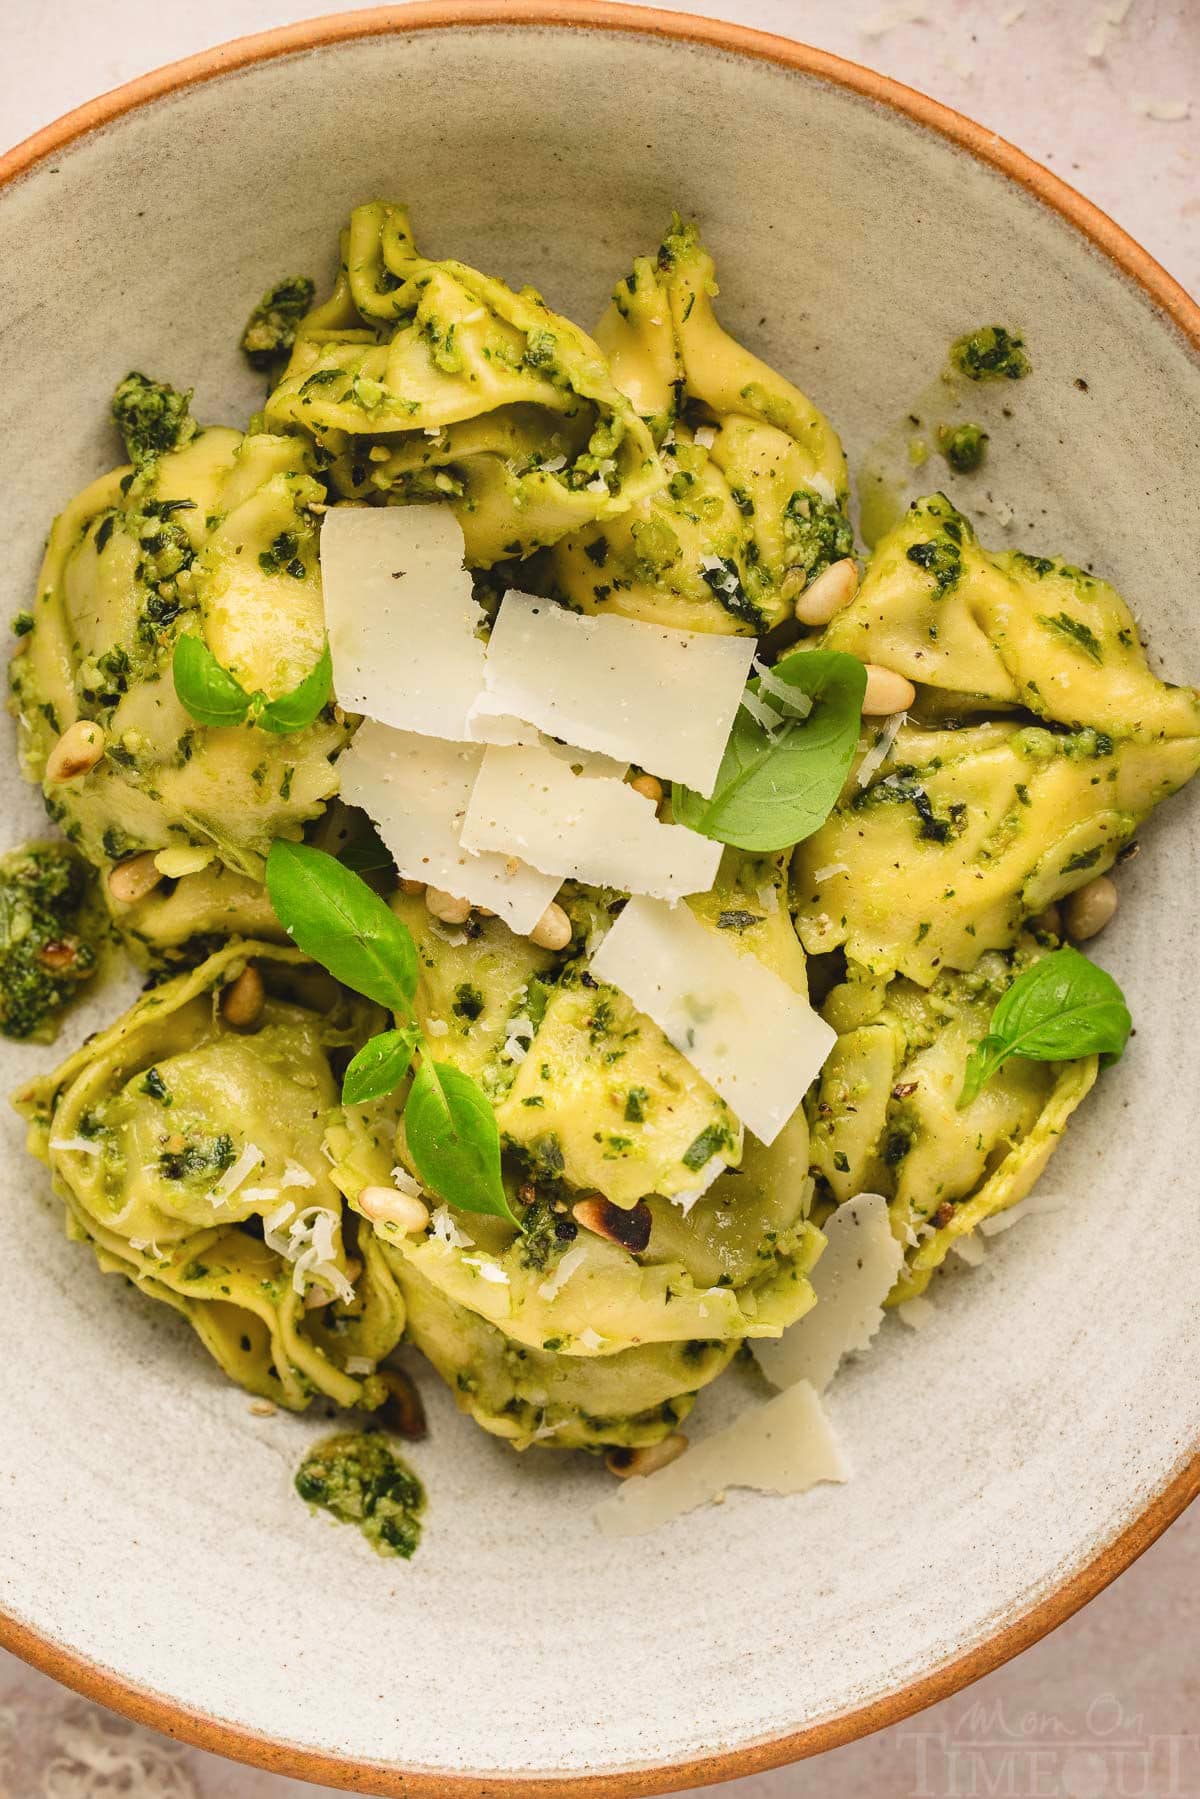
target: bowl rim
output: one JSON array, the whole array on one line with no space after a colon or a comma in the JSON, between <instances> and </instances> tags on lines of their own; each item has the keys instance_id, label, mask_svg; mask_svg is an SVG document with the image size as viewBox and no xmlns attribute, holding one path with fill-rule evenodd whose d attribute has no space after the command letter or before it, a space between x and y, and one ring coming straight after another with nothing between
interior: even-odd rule
<instances>
[{"instance_id":1,"label":"bowl rim","mask_svg":"<svg viewBox=\"0 0 1200 1799\"><path fill-rule=\"evenodd\" d=\"M982 1642L886 1695L793 1732L664 1766L567 1775L438 1773L340 1756L273 1739L139 1686L0 1610L0 1646L83 1696L152 1729L221 1756L290 1777L388 1799L466 1799L484 1790L494 1799L629 1799L729 1780L786 1765L869 1735L951 1695L1018 1655L1071 1616L1133 1563L1200 1493L1199 1443L1183 1451L1175 1472L1139 1515L1081 1567ZM554 28L612 32L702 46L803 74L878 104L947 140L1017 184L1081 235L1125 278L1133 282L1156 313L1200 357L1200 307L1148 252L1096 205L997 133L893 78L798 41L730 22L610 0L412 0L408 3L326 15L241 37L144 74L75 108L0 156L0 189L10 185L79 140L148 104L206 81L284 56L379 36L459 27Z\"/></svg>"}]
</instances>

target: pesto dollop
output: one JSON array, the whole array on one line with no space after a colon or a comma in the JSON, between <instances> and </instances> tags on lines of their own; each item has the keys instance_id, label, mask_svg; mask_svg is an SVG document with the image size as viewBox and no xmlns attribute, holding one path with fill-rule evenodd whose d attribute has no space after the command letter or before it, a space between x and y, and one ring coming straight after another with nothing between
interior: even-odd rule
<instances>
[{"instance_id":1,"label":"pesto dollop","mask_svg":"<svg viewBox=\"0 0 1200 1799\"><path fill-rule=\"evenodd\" d=\"M969 473L978 469L984 462L989 436L978 424L968 422L952 426L942 426L937 429L937 440L939 451L953 470L959 473Z\"/></svg>"},{"instance_id":2,"label":"pesto dollop","mask_svg":"<svg viewBox=\"0 0 1200 1799\"><path fill-rule=\"evenodd\" d=\"M0 858L0 1032L11 1038L51 1040L56 1034L61 1013L95 971L98 958L94 942L89 940L92 875L87 865L68 845L51 843L20 848Z\"/></svg>"},{"instance_id":3,"label":"pesto dollop","mask_svg":"<svg viewBox=\"0 0 1200 1799\"><path fill-rule=\"evenodd\" d=\"M420 1481L379 1432L346 1432L325 1439L310 1449L294 1479L299 1497L330 1512L338 1521L355 1524L378 1554L411 1558L418 1545L426 1494Z\"/></svg>"},{"instance_id":4,"label":"pesto dollop","mask_svg":"<svg viewBox=\"0 0 1200 1799\"><path fill-rule=\"evenodd\" d=\"M971 381L1020 380L1030 372L1032 366L1021 338L1002 325L983 326L959 338L951 347L950 358L953 367Z\"/></svg>"}]
</instances>

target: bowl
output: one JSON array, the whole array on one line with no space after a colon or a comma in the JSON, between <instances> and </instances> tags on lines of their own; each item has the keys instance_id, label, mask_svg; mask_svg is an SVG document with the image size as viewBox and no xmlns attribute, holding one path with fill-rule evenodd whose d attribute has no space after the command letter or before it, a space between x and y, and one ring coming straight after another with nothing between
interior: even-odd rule
<instances>
[{"instance_id":1,"label":"bowl","mask_svg":"<svg viewBox=\"0 0 1200 1799\"><path fill-rule=\"evenodd\" d=\"M790 1500L742 1493L635 1542L601 1538L590 1514L607 1478L592 1462L515 1455L474 1429L430 1376L431 1437L414 1455L432 1497L425 1541L412 1564L378 1562L355 1536L307 1514L292 1491L293 1470L326 1418L256 1417L172 1316L101 1276L62 1224L7 1112L0 1203L9 1301L0 1311L3 1441L0 1475L0 1641L91 1698L208 1748L321 1783L392 1795L643 1794L715 1780L808 1755L893 1721L984 1673L1058 1623L1128 1564L1181 1509L1200 1482L1200 1234L1196 1230L1194 979L1200 950L1200 789L1148 829L1101 954L1125 985L1141 1034L1073 1127L1045 1182L1062 1202L995 1240L984 1266L939 1283L934 1321L918 1335L891 1320L876 1351L842 1373L829 1402L854 1478ZM982 128L879 76L796 44L677 14L542 0L353 13L247 39L135 82L53 125L0 162L0 283L9 614L26 605L49 515L114 459L105 402L130 366L194 387L199 417L243 420L261 394L235 348L248 303L284 272L330 277L337 229L354 203L381 193L409 201L424 243L523 282L585 322L676 206L699 217L717 257L725 322L810 391L842 430L852 463L935 375L958 332L997 318L1023 329L1035 363L993 478L1014 516L1006 541L1096 564L1131 598L1162 664L1178 678L1200 677L1200 623L1192 591L1199 541L1200 312L1143 251L1078 195ZM5 829L16 842L41 819L5 748ZM6 1088L59 1052L4 1049ZM72 1039L117 1009L109 990L68 1025Z\"/></svg>"}]
</instances>

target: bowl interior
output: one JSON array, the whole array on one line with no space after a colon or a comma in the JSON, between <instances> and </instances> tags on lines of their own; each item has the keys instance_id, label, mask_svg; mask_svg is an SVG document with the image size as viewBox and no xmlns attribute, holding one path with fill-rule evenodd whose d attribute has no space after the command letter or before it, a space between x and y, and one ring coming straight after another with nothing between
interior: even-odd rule
<instances>
[{"instance_id":1,"label":"bowl interior","mask_svg":"<svg viewBox=\"0 0 1200 1799\"><path fill-rule=\"evenodd\" d=\"M1200 1439L1195 1192L1191 976L1199 949L1200 793L1172 803L1122 878L1122 911L1098 953L1123 982L1140 1028L1131 1052L1083 1110L1044 1181L1064 1204L996 1240L982 1268L938 1283L936 1320L919 1336L890 1321L876 1354L841 1375L829 1403L855 1478L790 1501L740 1493L641 1542L606 1542L590 1520L606 1477L592 1464L513 1454L479 1434L428 1374L432 1437L413 1455L432 1496L426 1538L412 1565L380 1563L354 1535L309 1516L291 1491L293 1469L327 1417L256 1419L176 1319L97 1273L87 1252L72 1245L6 1111L0 1209L13 1301L0 1311L5 1462L0 1472L0 1609L20 1625L176 1705L307 1751L446 1775L657 1770L793 1733L884 1697L984 1641L1088 1563L1156 1497ZM9 548L0 575L7 614L27 604L49 515L115 458L105 410L113 384L132 366L195 389L198 416L241 423L262 397L235 348L249 304L284 273L332 274L337 231L353 204L379 194L409 202L420 242L538 288L587 324L635 253L654 246L673 207L698 216L717 258L723 320L815 397L842 430L851 461L910 408L960 331L996 319L1023 329L1036 367L994 443L986 489L1015 511L1012 529L981 519L981 535L1095 565L1125 591L1173 678L1200 678L1200 628L1188 577L1200 548L1200 489L1194 479L1200 362L1135 285L1039 199L885 104L772 62L633 31L476 26L378 35L264 61L144 105L60 152L0 192L0 342ZM42 817L4 752L5 833L18 842ZM6 1089L58 1053L3 1050ZM716 1420L745 1394L736 1376L696 1414ZM71 1036L117 1010L110 990ZM969 513L981 489L946 481Z\"/></svg>"}]
</instances>

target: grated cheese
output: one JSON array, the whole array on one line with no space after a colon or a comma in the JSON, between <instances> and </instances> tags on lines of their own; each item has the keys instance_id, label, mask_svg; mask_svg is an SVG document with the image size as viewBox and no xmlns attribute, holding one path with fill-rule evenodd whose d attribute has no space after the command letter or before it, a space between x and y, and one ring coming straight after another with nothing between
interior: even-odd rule
<instances>
[{"instance_id":1,"label":"grated cheese","mask_svg":"<svg viewBox=\"0 0 1200 1799\"><path fill-rule=\"evenodd\" d=\"M867 751L857 772L856 778L859 788L865 788L891 752L897 735L907 719L907 712L899 712L889 716L884 722L875 739L874 743Z\"/></svg>"},{"instance_id":2,"label":"grated cheese","mask_svg":"<svg viewBox=\"0 0 1200 1799\"><path fill-rule=\"evenodd\" d=\"M337 1213L317 1204L296 1212L294 1201L285 1201L281 1207L263 1220L263 1236L267 1246L293 1264L292 1290L302 1295L309 1284L321 1284L345 1303L354 1299L354 1287L335 1262L337 1251L335 1232L340 1218Z\"/></svg>"},{"instance_id":3,"label":"grated cheese","mask_svg":"<svg viewBox=\"0 0 1200 1799\"><path fill-rule=\"evenodd\" d=\"M506 1028L506 1037L502 1051L505 1057L515 1063L523 1062L528 1054L535 1032L531 1019L524 1013L511 1019Z\"/></svg>"},{"instance_id":4,"label":"grated cheese","mask_svg":"<svg viewBox=\"0 0 1200 1799\"><path fill-rule=\"evenodd\" d=\"M390 1176L393 1185L397 1191L414 1198L423 1198L424 1190L410 1172L402 1166L398 1165L391 1169Z\"/></svg>"},{"instance_id":5,"label":"grated cheese","mask_svg":"<svg viewBox=\"0 0 1200 1799\"><path fill-rule=\"evenodd\" d=\"M521 720L573 745L639 764L662 778L681 781L707 797L712 791L755 648L751 639L678 630L618 616L585 616L520 592L506 593L492 631L485 664L486 698L502 718Z\"/></svg>"},{"instance_id":6,"label":"grated cheese","mask_svg":"<svg viewBox=\"0 0 1200 1799\"><path fill-rule=\"evenodd\" d=\"M796 1108L836 1042L835 1033L796 992L748 951L743 953L700 923L686 906L673 909L651 899L635 898L626 905L591 962L593 975L621 989L653 1020L763 1144L770 1144Z\"/></svg>"},{"instance_id":7,"label":"grated cheese","mask_svg":"<svg viewBox=\"0 0 1200 1799\"><path fill-rule=\"evenodd\" d=\"M556 893L561 880L518 863L510 873L510 853L476 855L459 841L462 825L485 754L484 748L437 740L375 723L366 723L338 762L343 800L361 806L374 821L403 878L418 879L497 912L518 935L531 931Z\"/></svg>"},{"instance_id":8,"label":"grated cheese","mask_svg":"<svg viewBox=\"0 0 1200 1799\"><path fill-rule=\"evenodd\" d=\"M336 697L343 708L409 731L459 741L469 740L467 717L483 685L484 643L478 634L485 617L473 597L471 576L465 568L462 530L447 506L429 505L337 508L324 515L320 551L323 594Z\"/></svg>"},{"instance_id":9,"label":"grated cheese","mask_svg":"<svg viewBox=\"0 0 1200 1799\"><path fill-rule=\"evenodd\" d=\"M309 1171L296 1161L289 1157L286 1162L280 1185L284 1188L297 1187L308 1188L316 1185L316 1179Z\"/></svg>"},{"instance_id":10,"label":"grated cheese","mask_svg":"<svg viewBox=\"0 0 1200 1799\"><path fill-rule=\"evenodd\" d=\"M576 1244L562 1256L552 1275L538 1285L538 1295L547 1302L553 1300L571 1277L585 1260L587 1252L585 1246Z\"/></svg>"},{"instance_id":11,"label":"grated cheese","mask_svg":"<svg viewBox=\"0 0 1200 1799\"><path fill-rule=\"evenodd\" d=\"M566 875L597 885L672 898L707 890L715 879L722 845L680 826L659 822L653 803L621 780L592 773L586 765L579 774L563 756L545 747L508 749L487 747L461 832L463 849L491 853L501 863L505 855L519 855L552 882L542 909Z\"/></svg>"},{"instance_id":12,"label":"grated cheese","mask_svg":"<svg viewBox=\"0 0 1200 1799\"><path fill-rule=\"evenodd\" d=\"M802 1380L765 1402L747 1408L728 1426L689 1448L680 1458L651 1475L626 1479L618 1491L596 1508L596 1520L604 1536L623 1537L643 1534L707 1503L720 1500L731 1486L781 1494L797 1494L823 1482L845 1482L850 1471L816 1392L808 1382Z\"/></svg>"},{"instance_id":13,"label":"grated cheese","mask_svg":"<svg viewBox=\"0 0 1200 1799\"><path fill-rule=\"evenodd\" d=\"M98 1140L78 1136L72 1137L50 1139L48 1148L58 1151L72 1151L78 1153L99 1156L102 1152L103 1145Z\"/></svg>"},{"instance_id":14,"label":"grated cheese","mask_svg":"<svg viewBox=\"0 0 1200 1799\"><path fill-rule=\"evenodd\" d=\"M481 1257L464 1256L461 1261L466 1265L474 1267L485 1281L498 1285L509 1285L509 1276L500 1266Z\"/></svg>"},{"instance_id":15,"label":"grated cheese","mask_svg":"<svg viewBox=\"0 0 1200 1799\"><path fill-rule=\"evenodd\" d=\"M433 1210L430 1221L433 1237L448 1249L474 1247L474 1239L458 1225L445 1203Z\"/></svg>"},{"instance_id":16,"label":"grated cheese","mask_svg":"<svg viewBox=\"0 0 1200 1799\"><path fill-rule=\"evenodd\" d=\"M827 1242L810 1278L818 1303L777 1340L763 1339L751 1342L751 1350L767 1379L780 1389L805 1379L820 1393L828 1386L844 1356L867 1348L883 1322L882 1303L893 1286L903 1262L902 1247L891 1231L886 1198L877 1194L860 1194L837 1207L822 1227Z\"/></svg>"},{"instance_id":17,"label":"grated cheese","mask_svg":"<svg viewBox=\"0 0 1200 1799\"><path fill-rule=\"evenodd\" d=\"M227 1204L239 1187L243 1185L250 1175L264 1160L263 1152L254 1143L247 1143L238 1157L226 1170L207 1196L211 1203L217 1207Z\"/></svg>"},{"instance_id":18,"label":"grated cheese","mask_svg":"<svg viewBox=\"0 0 1200 1799\"><path fill-rule=\"evenodd\" d=\"M824 866L813 873L812 879L814 883L819 884L837 875L850 872L849 866L842 861Z\"/></svg>"}]
</instances>

